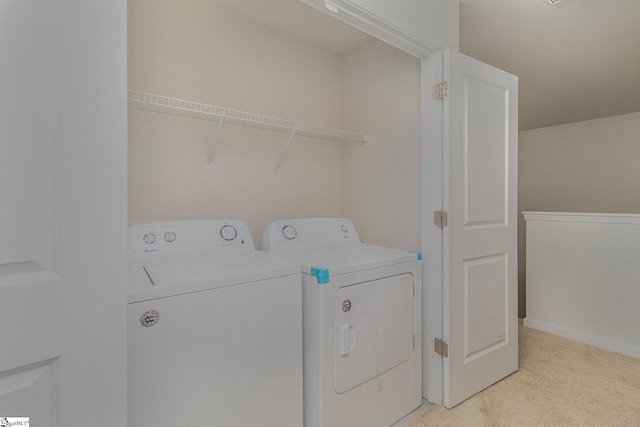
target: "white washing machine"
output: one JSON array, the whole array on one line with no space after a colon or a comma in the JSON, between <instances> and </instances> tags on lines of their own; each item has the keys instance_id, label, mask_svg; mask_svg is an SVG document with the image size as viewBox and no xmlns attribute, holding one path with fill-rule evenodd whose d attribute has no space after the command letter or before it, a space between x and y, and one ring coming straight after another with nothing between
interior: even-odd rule
<instances>
[{"instance_id":1,"label":"white washing machine","mask_svg":"<svg viewBox=\"0 0 640 427\"><path fill-rule=\"evenodd\" d=\"M277 253L301 264L303 291L304 407L305 427L388 427L421 405L421 254L362 244L352 221L340 218L318 218L278 221L269 225L264 232L261 249L268 252Z\"/></svg>"},{"instance_id":2,"label":"white washing machine","mask_svg":"<svg viewBox=\"0 0 640 427\"><path fill-rule=\"evenodd\" d=\"M198 220L143 224L129 227L128 324L128 383L129 425L137 427L177 426L202 427L236 427L241 426L300 427L303 422L302 341L300 268L272 255L256 250L246 224L241 221Z\"/></svg>"}]
</instances>

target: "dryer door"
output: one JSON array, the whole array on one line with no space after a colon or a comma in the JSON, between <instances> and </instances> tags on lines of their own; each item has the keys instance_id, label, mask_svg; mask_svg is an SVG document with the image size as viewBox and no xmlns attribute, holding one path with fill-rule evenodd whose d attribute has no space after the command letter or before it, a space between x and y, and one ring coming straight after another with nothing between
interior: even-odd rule
<instances>
[{"instance_id":1,"label":"dryer door","mask_svg":"<svg viewBox=\"0 0 640 427\"><path fill-rule=\"evenodd\" d=\"M335 389L337 393L343 393L409 360L414 352L414 275L407 273L339 288L334 298L335 375Z\"/></svg>"}]
</instances>

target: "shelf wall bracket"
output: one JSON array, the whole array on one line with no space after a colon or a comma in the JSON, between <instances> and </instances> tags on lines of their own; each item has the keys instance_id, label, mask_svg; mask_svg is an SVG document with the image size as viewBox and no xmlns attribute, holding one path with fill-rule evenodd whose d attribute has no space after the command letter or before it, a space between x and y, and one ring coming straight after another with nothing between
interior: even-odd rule
<instances>
[{"instance_id":1,"label":"shelf wall bracket","mask_svg":"<svg viewBox=\"0 0 640 427\"><path fill-rule=\"evenodd\" d=\"M208 156L207 165L208 169L212 169L213 158L215 149L216 148L221 131L224 121L226 110L223 109L220 114L218 121L218 125L215 137Z\"/></svg>"},{"instance_id":2,"label":"shelf wall bracket","mask_svg":"<svg viewBox=\"0 0 640 427\"><path fill-rule=\"evenodd\" d=\"M288 141L276 164L275 168L275 172L278 173L281 164L286 153L289 148L290 144L291 144L296 133L299 127L299 123L296 123L291 133Z\"/></svg>"}]
</instances>

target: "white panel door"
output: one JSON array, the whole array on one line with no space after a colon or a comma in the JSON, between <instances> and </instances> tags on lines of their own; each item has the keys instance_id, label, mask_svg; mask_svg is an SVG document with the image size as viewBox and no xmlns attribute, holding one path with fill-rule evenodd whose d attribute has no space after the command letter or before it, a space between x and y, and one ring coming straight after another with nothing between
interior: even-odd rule
<instances>
[{"instance_id":1,"label":"white panel door","mask_svg":"<svg viewBox=\"0 0 640 427\"><path fill-rule=\"evenodd\" d=\"M126 289L126 2L43 1L33 0L3 0L0 4L0 200L0 382L0 417L28 418L31 426L89 426L126 425L126 337L125 333ZM92 106L93 99L101 101L99 107Z\"/></svg>"},{"instance_id":2,"label":"white panel door","mask_svg":"<svg viewBox=\"0 0 640 427\"><path fill-rule=\"evenodd\" d=\"M518 369L517 318L517 77L456 52L445 50L427 63L433 74L441 74L441 79L429 75L431 82L440 80L448 82L448 94L441 100L430 99L428 110L441 119L442 129L440 135L441 146L426 150L442 160L441 190L431 202L424 205L428 209L448 211L448 225L440 230L432 223L424 222L432 234L441 233L442 264L427 266L441 271L433 276L438 280L427 282L427 293L441 297L442 338L448 345L448 355L442 359L442 403L450 408ZM432 348L428 348L430 355L427 359L427 368L433 372L439 368ZM439 338L433 329L427 341ZM428 210L423 215L432 217L433 213ZM426 380L437 380L437 371L432 377ZM432 395L438 392L437 386L432 388Z\"/></svg>"}]
</instances>

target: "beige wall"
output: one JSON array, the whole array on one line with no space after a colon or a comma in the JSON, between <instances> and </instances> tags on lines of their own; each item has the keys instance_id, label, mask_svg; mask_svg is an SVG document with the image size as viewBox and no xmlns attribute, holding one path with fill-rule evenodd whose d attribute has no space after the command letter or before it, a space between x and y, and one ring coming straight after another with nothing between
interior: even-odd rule
<instances>
[{"instance_id":1,"label":"beige wall","mask_svg":"<svg viewBox=\"0 0 640 427\"><path fill-rule=\"evenodd\" d=\"M420 249L420 63L418 59L376 40L372 40L344 57L344 125L356 129L366 129L370 139L366 145L348 144L344 146L343 167L343 214L352 219L358 228L362 240L370 243L416 251Z\"/></svg>"},{"instance_id":2,"label":"beige wall","mask_svg":"<svg viewBox=\"0 0 640 427\"><path fill-rule=\"evenodd\" d=\"M630 114L521 132L519 136L519 211L601 212L606 213L640 213L640 194L638 187L640 180L640 168L637 163L640 158L640 112ZM526 311L525 289L526 255L524 218L519 218L519 313L522 318Z\"/></svg>"},{"instance_id":3,"label":"beige wall","mask_svg":"<svg viewBox=\"0 0 640 427\"><path fill-rule=\"evenodd\" d=\"M288 139L288 134L224 124L215 154L213 171L206 168L207 157L218 123L140 111L130 110L129 115L129 222L199 218L237 218L247 221L257 246L266 224L276 219L315 216L340 216L342 212L342 144L333 141L296 136L277 175L274 167ZM342 62L339 56L258 25L230 13L211 0L129 0L129 88L255 113L342 129Z\"/></svg>"}]
</instances>

